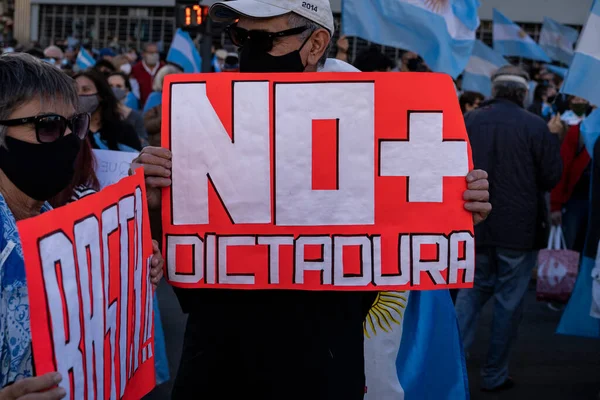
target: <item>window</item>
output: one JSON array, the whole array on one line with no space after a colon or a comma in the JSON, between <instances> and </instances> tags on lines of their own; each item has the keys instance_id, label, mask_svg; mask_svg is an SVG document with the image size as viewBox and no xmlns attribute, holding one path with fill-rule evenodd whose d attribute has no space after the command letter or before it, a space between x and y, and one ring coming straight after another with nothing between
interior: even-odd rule
<instances>
[{"instance_id":1,"label":"window","mask_svg":"<svg viewBox=\"0 0 600 400\"><path fill-rule=\"evenodd\" d=\"M169 7L146 7L102 6L40 5L40 41L43 46L62 42L68 39L72 44L78 41L88 42L97 49L114 45L139 48L145 42L160 42L168 44L173 40L175 22L173 10Z\"/></svg>"}]
</instances>

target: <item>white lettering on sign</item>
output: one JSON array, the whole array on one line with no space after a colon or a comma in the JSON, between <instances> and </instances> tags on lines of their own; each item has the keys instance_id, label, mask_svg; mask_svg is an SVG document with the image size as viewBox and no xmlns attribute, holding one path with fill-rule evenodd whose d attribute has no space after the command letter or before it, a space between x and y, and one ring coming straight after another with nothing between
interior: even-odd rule
<instances>
[{"instance_id":1,"label":"white lettering on sign","mask_svg":"<svg viewBox=\"0 0 600 400\"><path fill-rule=\"evenodd\" d=\"M232 133L230 137L207 96L205 83L173 83L171 90L171 107L178 112L171 114L170 130L178 133L171 136L171 148L173 152L172 217L173 225L204 225L209 223L208 189L211 183L233 224L274 224L280 226L316 226L375 225L375 162L379 163L379 176L407 177L408 202L443 202L443 177L465 177L468 171L467 141L444 140L443 135L443 114L439 112L409 112L408 140L380 139L379 160L375 160L375 82L274 83L273 110L274 114L273 141L270 145L269 96L269 82L254 82L235 82L233 86ZM336 120L337 154L332 154L336 161L336 190L316 190L312 188L313 149L312 145L313 121ZM271 171L275 185L271 202ZM271 151L274 158L274 171L271 170ZM191 146L195 141L203 145Z\"/></svg>"},{"instance_id":2,"label":"white lettering on sign","mask_svg":"<svg viewBox=\"0 0 600 400\"><path fill-rule=\"evenodd\" d=\"M173 208L173 225L208 224L208 182L212 183L232 221L236 223L271 223L269 133L269 82L237 82L233 88L233 119L232 138L228 134L206 95L206 85L201 83L173 84L171 95L171 107L178 110L172 116L170 129L178 134L171 136L171 149L174 155L173 160L172 209ZM199 141L202 146L189 146ZM183 165L177 163L194 163Z\"/></svg>"},{"instance_id":3,"label":"white lettering on sign","mask_svg":"<svg viewBox=\"0 0 600 400\"><path fill-rule=\"evenodd\" d=\"M200 281L203 277L203 271L204 243L198 236L170 236L167 245L167 265L168 273L171 278L183 283L195 283ZM191 246L192 255L194 268L191 273L185 273L177 272L176 265L176 246L181 245Z\"/></svg>"},{"instance_id":4,"label":"white lettering on sign","mask_svg":"<svg viewBox=\"0 0 600 400\"><path fill-rule=\"evenodd\" d=\"M256 268L268 270L269 284L276 285L281 284L280 257L280 247L285 246L292 246L293 267L292 276L293 284L301 285L305 283L306 273L319 272L321 276L321 285L340 287L395 286L406 285L412 278L412 284L419 285L422 273L427 273L435 285L441 285L457 283L459 271L464 270L463 282L472 282L474 277L474 239L471 232L452 232L449 237L445 235L401 234L398 239L398 271L383 271L381 263L381 236L356 235L348 236L342 235L300 236L294 240L291 235L273 236L250 235L246 236L216 236L212 234L206 236L204 240L196 236L167 235L167 258L170 264L175 265L179 262L177 258L177 246L191 248L195 255L192 259L192 271L206 271L205 275L213 277L204 281L206 285L225 284L247 285L251 286L255 284ZM249 266L250 271L243 274L231 273L227 258L227 252L232 249L250 246L268 246L269 260L262 266ZM178 283L196 284L202 281L203 273L184 274L175 272L175 268L168 268L169 280ZM344 250L351 247L358 247L358 259L350 257L348 261L360 266L357 272L348 273L345 263ZM423 246L436 246L435 255L429 259L423 257ZM308 246L315 246L319 251L308 253Z\"/></svg>"},{"instance_id":5,"label":"white lettering on sign","mask_svg":"<svg viewBox=\"0 0 600 400\"><path fill-rule=\"evenodd\" d=\"M374 179L374 117L374 83L370 82L349 83L275 84L275 224L285 226L344 225L373 225L375 212ZM312 124L314 120L332 120L339 119L337 167L339 186L337 190L312 190ZM351 134L360 130L361 135Z\"/></svg>"},{"instance_id":6,"label":"white lettering on sign","mask_svg":"<svg viewBox=\"0 0 600 400\"><path fill-rule=\"evenodd\" d=\"M65 398L82 399L106 399L116 400L123 397L128 382L138 369L140 364L152 356L151 348L142 350L141 339L145 343L151 339L153 326L152 289L148 274L143 274L144 266L149 266L150 260L143 260L142 224L143 208L142 192L138 186L134 195L126 197L103 211L101 220L92 215L81 220L73 225L74 244L63 231L57 231L39 240L39 251L47 296L48 314L52 328L51 332L57 370L65 378L61 385L67 392ZM118 253L117 281L111 275L111 253ZM118 235L118 248L110 249L109 239L113 235ZM128 248L133 241L133 266L130 262ZM119 282L118 292L111 288L111 282ZM133 283L128 280L130 267L133 267ZM134 288L134 298L129 297L129 285ZM119 362L120 376L116 376L116 362ZM105 387L110 391L109 397L105 395ZM141 292L146 280L146 293ZM119 293L111 300L110 293ZM133 230L129 226L129 221L133 221ZM142 328L142 317L146 325ZM105 349L105 338L109 341ZM106 386L105 379L111 380Z\"/></svg>"},{"instance_id":7,"label":"white lettering on sign","mask_svg":"<svg viewBox=\"0 0 600 400\"><path fill-rule=\"evenodd\" d=\"M380 140L380 176L406 176L408 180L408 202L443 202L443 177L464 177L468 172L468 164L467 141L449 141L443 139L443 114L439 112L411 112L409 115L408 140Z\"/></svg>"}]
</instances>

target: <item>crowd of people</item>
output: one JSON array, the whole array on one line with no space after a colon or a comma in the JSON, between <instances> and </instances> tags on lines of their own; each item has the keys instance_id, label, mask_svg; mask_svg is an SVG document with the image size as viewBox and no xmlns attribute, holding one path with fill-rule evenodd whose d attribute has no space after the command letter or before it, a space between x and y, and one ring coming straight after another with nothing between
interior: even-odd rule
<instances>
[{"instance_id":1,"label":"crowd of people","mask_svg":"<svg viewBox=\"0 0 600 400\"><path fill-rule=\"evenodd\" d=\"M148 43L141 49L99 49L93 68L77 68L77 52L67 44L23 49L11 41L0 57L0 361L0 399L60 399L65 391L54 386L62 379L56 373L34 378L24 262L15 223L100 191L94 168L93 149L141 152L131 166L146 168L149 209L160 209L160 188L169 187L173 154L160 146L163 82L166 75L182 73L182 67L165 61L156 44ZM509 356L522 315L524 297L536 263L537 251L546 246L548 224L562 225L569 248L582 252L585 246L591 181L599 169L586 149L580 133L580 124L593 108L586 100L559 93L562 78L533 63L527 72L522 66L503 66L492 77L493 91L490 99L476 92L460 92L460 78L455 83L472 148L475 168L466 178L465 208L472 212L476 228L476 271L474 288L453 293L461 338L467 351L473 342L480 308L493 297L495 305L489 356L482 370L484 391L508 390L514 383L508 373ZM205 399L230 399L259 395L264 399L363 399L365 390L363 321L374 297L365 293L249 292L177 290L180 303L188 318L181 361L174 385L172 399L197 398L199 391ZM250 7L238 12L234 1L212 7L211 17L231 23L232 40L242 52L214 51L215 61L221 71L261 72L374 71L428 72L428 68L417 54L405 51L398 65L374 46L355 56L354 66L347 64L349 47L344 36L337 42L336 59L328 59L334 27L328 0L319 2L318 16L299 15L282 8L268 18ZM162 275L163 260L156 242L151 281L157 284ZM160 218L152 218L153 237L160 241ZM252 327L252 331L239 331L238 326ZM278 38L263 31L282 33Z\"/></svg>"}]
</instances>

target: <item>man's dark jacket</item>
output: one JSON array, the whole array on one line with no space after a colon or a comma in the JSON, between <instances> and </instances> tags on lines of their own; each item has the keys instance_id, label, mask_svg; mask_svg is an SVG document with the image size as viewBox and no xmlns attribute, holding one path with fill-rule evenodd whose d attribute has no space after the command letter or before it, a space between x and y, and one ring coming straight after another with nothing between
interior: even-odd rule
<instances>
[{"instance_id":1,"label":"man's dark jacket","mask_svg":"<svg viewBox=\"0 0 600 400\"><path fill-rule=\"evenodd\" d=\"M476 243L477 247L488 246L495 246L513 249L533 250L540 208L538 202L544 201L542 193L550 190L560 181L562 170L562 162L560 156L560 144L557 135L551 134L544 120L511 101L502 99L496 99L483 103L480 108L465 115L466 126L471 144L475 168L485 170L489 173L491 213L488 219L476 227Z\"/></svg>"}]
</instances>

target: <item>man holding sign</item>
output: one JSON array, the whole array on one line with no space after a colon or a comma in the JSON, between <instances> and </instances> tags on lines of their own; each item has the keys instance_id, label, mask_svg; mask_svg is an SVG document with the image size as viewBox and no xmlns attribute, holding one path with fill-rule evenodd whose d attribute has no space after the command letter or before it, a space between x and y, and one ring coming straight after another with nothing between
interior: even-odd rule
<instances>
[{"instance_id":1,"label":"man holding sign","mask_svg":"<svg viewBox=\"0 0 600 400\"><path fill-rule=\"evenodd\" d=\"M180 367L173 393L173 399L228 399L258 396L263 399L362 399L366 390L362 324L378 290L463 286L472 282L472 220L457 204L472 213L476 224L490 212L485 171L470 171L464 127L450 79L436 75L311 75L258 75L184 76L170 79L163 129L163 148L145 148L132 166L144 165L150 207L158 208L162 196L169 279L176 287L183 310L189 314ZM328 72L357 71L349 65L326 59L334 30L333 19L328 0L301 1L241 0L218 3L210 10L214 20L238 21L228 28L233 42L241 47L240 72ZM400 79L407 91L421 89L413 104L399 106L406 112L398 121L387 97L397 96ZM417 160L404 145L413 145L413 153L422 155L425 147L433 158ZM436 100L425 94L440 87L448 89ZM400 133L407 125L414 134L414 144ZM278 289L274 291L226 290L222 288ZM351 274L344 264L358 258ZM450 198L451 208L444 207L444 198ZM411 271L418 264L424 273ZM312 140L299 135L312 132ZM442 128L443 123L456 129Z\"/></svg>"}]
</instances>

